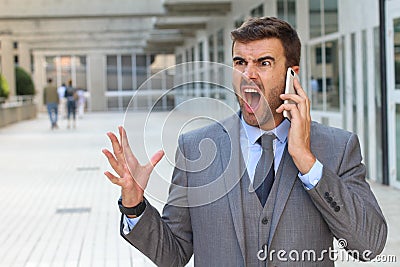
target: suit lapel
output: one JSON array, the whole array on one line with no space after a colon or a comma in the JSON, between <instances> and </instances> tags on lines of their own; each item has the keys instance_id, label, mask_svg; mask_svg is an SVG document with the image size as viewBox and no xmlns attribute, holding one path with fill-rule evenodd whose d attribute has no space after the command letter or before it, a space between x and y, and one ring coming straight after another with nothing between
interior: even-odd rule
<instances>
[{"instance_id":1,"label":"suit lapel","mask_svg":"<svg viewBox=\"0 0 400 267\"><path fill-rule=\"evenodd\" d=\"M224 126L225 135L221 136L219 142L221 150L220 157L221 155L221 163L224 173L225 190L226 190L236 235L245 262L246 262L245 255L245 246L243 209L240 185L240 180L245 172L244 163L242 163L242 155L240 145L240 121L238 115L235 115L221 124Z\"/></svg>"},{"instance_id":2,"label":"suit lapel","mask_svg":"<svg viewBox=\"0 0 400 267\"><path fill-rule=\"evenodd\" d=\"M275 202L275 206L272 219L270 232L269 243L270 244L272 240L283 211L291 191L297 178L298 170L293 162L292 158L289 154L287 149L287 145L286 145L283 156L281 160L280 166L278 172L280 172L279 184L278 186L276 198Z\"/></svg>"}]
</instances>

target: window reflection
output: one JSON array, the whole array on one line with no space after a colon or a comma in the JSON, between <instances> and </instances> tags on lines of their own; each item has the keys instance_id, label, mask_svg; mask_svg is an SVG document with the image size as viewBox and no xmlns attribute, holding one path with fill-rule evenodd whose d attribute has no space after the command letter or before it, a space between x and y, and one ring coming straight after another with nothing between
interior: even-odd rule
<instances>
[{"instance_id":1,"label":"window reflection","mask_svg":"<svg viewBox=\"0 0 400 267\"><path fill-rule=\"evenodd\" d=\"M396 104L396 143L396 161L397 177L397 181L400 181L400 138L398 138L400 135L400 104Z\"/></svg>"},{"instance_id":2,"label":"window reflection","mask_svg":"<svg viewBox=\"0 0 400 267\"><path fill-rule=\"evenodd\" d=\"M309 0L310 10L310 37L313 38L318 37L332 33L338 32L338 13L337 0Z\"/></svg>"},{"instance_id":3,"label":"window reflection","mask_svg":"<svg viewBox=\"0 0 400 267\"><path fill-rule=\"evenodd\" d=\"M325 61L326 69L326 94L327 110L334 111L338 111L339 109L340 98L339 97L339 68L338 41L334 40L326 43L325 51L326 55L326 63Z\"/></svg>"},{"instance_id":4,"label":"window reflection","mask_svg":"<svg viewBox=\"0 0 400 267\"><path fill-rule=\"evenodd\" d=\"M311 70L310 68L311 74L310 86L311 88L311 98L313 109L318 110L322 110L323 108L323 97L322 80L323 78L321 62L322 64L322 56L318 55L320 54L322 50L322 46L320 45L314 45L316 46L311 46L310 56Z\"/></svg>"},{"instance_id":5,"label":"window reflection","mask_svg":"<svg viewBox=\"0 0 400 267\"><path fill-rule=\"evenodd\" d=\"M310 32L310 37L313 38L318 37L322 35L321 28L322 28L321 13L321 1L319 0L310 0L309 4L310 6Z\"/></svg>"},{"instance_id":6,"label":"window reflection","mask_svg":"<svg viewBox=\"0 0 400 267\"><path fill-rule=\"evenodd\" d=\"M338 13L337 0L334 1L330 0L325 0L324 3L324 21L323 25L325 26L325 34L328 34L333 33L338 31Z\"/></svg>"},{"instance_id":7,"label":"window reflection","mask_svg":"<svg viewBox=\"0 0 400 267\"><path fill-rule=\"evenodd\" d=\"M395 73L395 87L396 89L400 89L400 18L398 18L393 21L394 25L393 24L394 32L394 45Z\"/></svg>"},{"instance_id":8,"label":"window reflection","mask_svg":"<svg viewBox=\"0 0 400 267\"><path fill-rule=\"evenodd\" d=\"M340 98L339 89L339 74L338 41L334 40L321 44L311 46L310 62L311 68L310 82L311 92L311 97L313 109L318 110L338 111L339 109Z\"/></svg>"},{"instance_id":9,"label":"window reflection","mask_svg":"<svg viewBox=\"0 0 400 267\"><path fill-rule=\"evenodd\" d=\"M295 28L296 28L296 4L295 0L278 0L277 3L277 11L278 17L288 22Z\"/></svg>"}]
</instances>

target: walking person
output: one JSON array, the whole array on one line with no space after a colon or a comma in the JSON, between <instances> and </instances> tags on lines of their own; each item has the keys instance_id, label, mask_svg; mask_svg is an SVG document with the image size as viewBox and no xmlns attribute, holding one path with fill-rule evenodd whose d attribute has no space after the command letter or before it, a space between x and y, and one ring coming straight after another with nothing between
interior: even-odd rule
<instances>
[{"instance_id":1,"label":"walking person","mask_svg":"<svg viewBox=\"0 0 400 267\"><path fill-rule=\"evenodd\" d=\"M67 115L67 101L65 97L66 86L65 83L61 83L63 84L57 89L59 97L59 117L63 119L65 119Z\"/></svg>"},{"instance_id":2,"label":"walking person","mask_svg":"<svg viewBox=\"0 0 400 267\"><path fill-rule=\"evenodd\" d=\"M119 127L119 139L112 133L108 133L114 153L106 149L102 150L116 174L104 172L108 179L121 188L121 197L118 202L121 213L120 234L130 243L159 266L185 266L193 254L195 266L275 266L334 267L334 259L328 251L332 251L334 238L344 241L344 248L357 258L364 261L372 259L383 251L387 237L387 224L377 201L366 180L366 168L363 163L358 137L353 133L320 124L311 120L309 99L298 80L294 79L294 87L297 94L284 94L286 73L289 67L299 74L301 44L296 31L285 21L271 17L249 18L239 28L232 31L232 57L234 72L242 74L232 81L240 108L238 113L224 120L181 135L178 141L177 156L167 203L164 207L162 216L143 195L151 172L164 155L162 150L156 153L146 165L140 165L130 147L124 127ZM283 116L283 111L290 112L290 121ZM309 257L297 259L295 252L302 257L305 251ZM211 143L210 149L203 148ZM284 100L293 101L286 104Z\"/></svg>"},{"instance_id":3,"label":"walking person","mask_svg":"<svg viewBox=\"0 0 400 267\"><path fill-rule=\"evenodd\" d=\"M68 86L65 92L65 97L67 100L67 128L69 129L71 126L71 118L72 116L73 124L73 128L76 128L76 102L78 98L78 96L76 90L72 85L72 81L70 80L69 79Z\"/></svg>"},{"instance_id":4,"label":"walking person","mask_svg":"<svg viewBox=\"0 0 400 267\"><path fill-rule=\"evenodd\" d=\"M77 93L78 98L77 103L78 116L81 120L83 118L85 107L86 101L85 90L81 89L77 89L76 93Z\"/></svg>"},{"instance_id":5,"label":"walking person","mask_svg":"<svg viewBox=\"0 0 400 267\"><path fill-rule=\"evenodd\" d=\"M44 88L43 95L43 103L47 106L47 110L51 124L51 129L58 129L58 123L57 125L58 117L58 111L59 97L56 86L53 83L53 82L52 78L48 78L47 82L47 86Z\"/></svg>"}]
</instances>

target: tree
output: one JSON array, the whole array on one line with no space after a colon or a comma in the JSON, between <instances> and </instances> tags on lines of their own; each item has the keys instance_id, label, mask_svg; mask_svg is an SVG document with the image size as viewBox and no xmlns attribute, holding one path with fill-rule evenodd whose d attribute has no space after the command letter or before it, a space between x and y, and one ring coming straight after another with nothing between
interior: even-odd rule
<instances>
[{"instance_id":1,"label":"tree","mask_svg":"<svg viewBox=\"0 0 400 267\"><path fill-rule=\"evenodd\" d=\"M1 73L0 75L0 98L7 98L9 94L9 87L7 82L5 78Z\"/></svg>"},{"instance_id":2,"label":"tree","mask_svg":"<svg viewBox=\"0 0 400 267\"><path fill-rule=\"evenodd\" d=\"M33 95L35 94L35 90L33 82L30 75L23 69L22 68L17 66L15 69L16 81L16 94L19 95Z\"/></svg>"}]
</instances>

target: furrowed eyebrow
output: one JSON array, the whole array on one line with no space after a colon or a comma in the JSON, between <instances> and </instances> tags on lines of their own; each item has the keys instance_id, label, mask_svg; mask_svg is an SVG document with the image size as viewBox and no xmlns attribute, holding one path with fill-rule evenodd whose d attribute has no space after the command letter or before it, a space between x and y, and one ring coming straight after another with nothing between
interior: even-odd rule
<instances>
[{"instance_id":1,"label":"furrowed eyebrow","mask_svg":"<svg viewBox=\"0 0 400 267\"><path fill-rule=\"evenodd\" d=\"M236 55L233 59L233 61L242 60L242 61L246 61L244 58L237 56Z\"/></svg>"},{"instance_id":2,"label":"furrowed eyebrow","mask_svg":"<svg viewBox=\"0 0 400 267\"><path fill-rule=\"evenodd\" d=\"M275 58L271 56L265 56L260 58L259 59L258 57L257 62L261 62L265 60L270 60L274 62L275 60Z\"/></svg>"}]
</instances>

